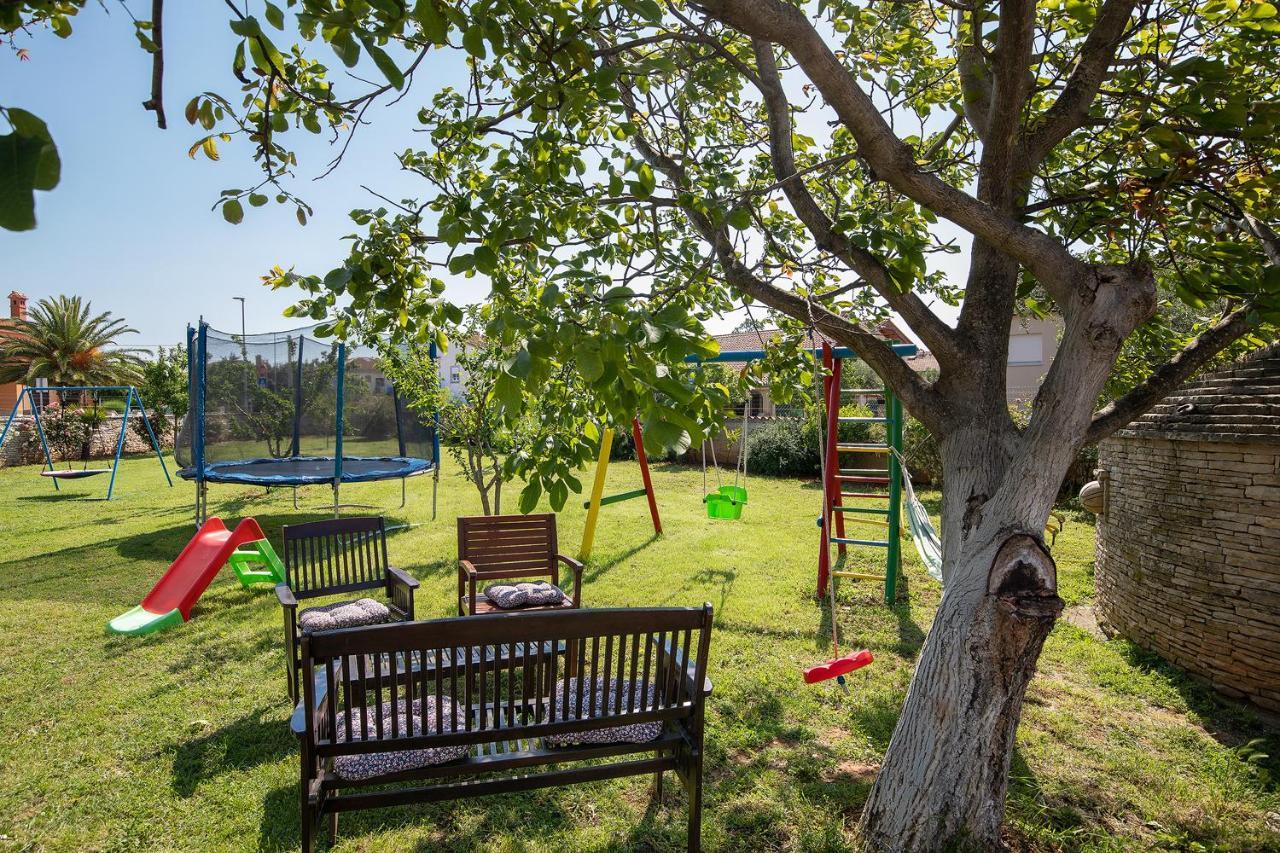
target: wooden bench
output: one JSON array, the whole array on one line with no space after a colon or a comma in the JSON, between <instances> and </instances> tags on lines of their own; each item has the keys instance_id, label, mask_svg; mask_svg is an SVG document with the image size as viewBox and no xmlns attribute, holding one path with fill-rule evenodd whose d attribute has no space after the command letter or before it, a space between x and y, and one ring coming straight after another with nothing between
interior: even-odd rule
<instances>
[{"instance_id":1,"label":"wooden bench","mask_svg":"<svg viewBox=\"0 0 1280 853\"><path fill-rule=\"evenodd\" d=\"M285 583L277 585L277 596L283 610L289 697L295 703L299 697L299 675L302 665L301 648L302 632L298 623L299 600L370 590L383 590L387 599L387 607L394 620L412 621L414 617L414 592L420 582L388 563L385 526L383 517L350 517L285 526L283 530L283 559L286 575Z\"/></svg>"},{"instance_id":2,"label":"wooden bench","mask_svg":"<svg viewBox=\"0 0 1280 853\"><path fill-rule=\"evenodd\" d=\"M689 794L687 847L699 850L705 701L712 688L705 676L713 610L708 603L701 608L651 608L542 611L515 616L496 614L321 632L302 638L304 698L295 711L291 725L301 744L302 849L313 850L323 820L334 835L339 812L529 790L653 773L659 794L663 772L673 769ZM579 662L568 671L565 660Z\"/></svg>"},{"instance_id":3,"label":"wooden bench","mask_svg":"<svg viewBox=\"0 0 1280 853\"><path fill-rule=\"evenodd\" d=\"M559 570L562 563L574 574L573 588L562 608L578 608L581 604L582 563L558 553L556 519L552 514L458 517L458 615L505 612L489 602L482 592L478 592L478 584L483 581L546 578L559 587ZM549 607L525 607L518 612L542 610Z\"/></svg>"}]
</instances>

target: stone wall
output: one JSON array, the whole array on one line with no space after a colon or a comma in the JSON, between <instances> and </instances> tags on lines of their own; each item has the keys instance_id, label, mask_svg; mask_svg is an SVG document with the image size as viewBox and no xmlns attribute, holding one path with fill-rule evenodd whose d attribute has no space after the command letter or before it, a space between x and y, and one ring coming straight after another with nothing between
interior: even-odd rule
<instances>
[{"instance_id":1,"label":"stone wall","mask_svg":"<svg viewBox=\"0 0 1280 853\"><path fill-rule=\"evenodd\" d=\"M34 418L30 416L18 416L14 421L0 451L0 467L22 464L43 464L45 460L34 425ZM113 459L120 429L121 415L108 416L98 431L91 434L91 457L95 459ZM154 453L149 441L132 427L126 432L124 455ZM168 425L152 422L162 448L172 450L172 432ZM141 429L140 416L132 415L130 419ZM51 446L55 461L63 460ZM74 454L74 460L79 460L79 454ZM0 429L4 425L0 419Z\"/></svg>"},{"instance_id":2,"label":"stone wall","mask_svg":"<svg viewBox=\"0 0 1280 853\"><path fill-rule=\"evenodd\" d=\"M1280 444L1120 436L1101 443L1099 465L1106 489L1106 506L1098 521L1096 577L1098 621L1108 633L1122 635L1213 685L1222 694L1253 702L1266 709L1280 712Z\"/></svg>"}]
</instances>

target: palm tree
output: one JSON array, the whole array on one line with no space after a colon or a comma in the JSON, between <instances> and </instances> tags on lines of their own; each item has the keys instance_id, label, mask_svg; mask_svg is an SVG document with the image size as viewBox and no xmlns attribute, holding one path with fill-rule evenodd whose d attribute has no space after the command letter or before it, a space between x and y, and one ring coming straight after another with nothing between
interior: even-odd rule
<instances>
[{"instance_id":1,"label":"palm tree","mask_svg":"<svg viewBox=\"0 0 1280 853\"><path fill-rule=\"evenodd\" d=\"M134 384L140 379L142 362L134 349L114 347L116 339L122 335L138 332L120 319L113 318L109 311L93 316L90 304L77 296L59 296L38 301L28 319L11 321L0 335L0 382L17 382L30 385L43 378L52 386L115 385Z\"/></svg>"}]
</instances>

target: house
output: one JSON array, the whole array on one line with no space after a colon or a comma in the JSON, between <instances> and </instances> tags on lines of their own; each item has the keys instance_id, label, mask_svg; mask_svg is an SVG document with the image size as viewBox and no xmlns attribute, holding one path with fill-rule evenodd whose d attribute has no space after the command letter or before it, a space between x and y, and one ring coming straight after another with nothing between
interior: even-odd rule
<instances>
[{"instance_id":1,"label":"house","mask_svg":"<svg viewBox=\"0 0 1280 853\"><path fill-rule=\"evenodd\" d=\"M9 319L0 319L0 335L6 334L6 328L13 325L12 321L26 319L28 299L26 295L15 290L9 294ZM12 410L21 392L23 386L18 383L2 383L0 387L0 417L7 417ZM24 405L22 414L26 414L27 405L24 398Z\"/></svg>"},{"instance_id":2,"label":"house","mask_svg":"<svg viewBox=\"0 0 1280 853\"><path fill-rule=\"evenodd\" d=\"M1055 314L1042 319L1015 317L1011 323L1006 372L1006 395L1008 403L1029 402L1034 398L1056 354L1062 326L1061 318ZM922 351L906 360L916 372L937 371L939 367L936 357L928 351Z\"/></svg>"}]
</instances>

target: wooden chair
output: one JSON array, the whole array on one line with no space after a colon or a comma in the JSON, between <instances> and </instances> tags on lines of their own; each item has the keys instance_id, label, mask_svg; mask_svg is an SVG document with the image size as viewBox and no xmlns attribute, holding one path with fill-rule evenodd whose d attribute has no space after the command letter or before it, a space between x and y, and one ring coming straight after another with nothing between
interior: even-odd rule
<instances>
[{"instance_id":1,"label":"wooden chair","mask_svg":"<svg viewBox=\"0 0 1280 853\"><path fill-rule=\"evenodd\" d=\"M556 518L553 513L530 515L478 516L458 518L458 615L472 615L495 612L525 612L558 608L571 609L580 607L582 563L557 552ZM504 611L492 604L477 587L481 581L549 578L551 583L559 586L559 572L561 562L574 573L573 589L566 603L556 606L529 607L514 611Z\"/></svg>"},{"instance_id":2,"label":"wooden chair","mask_svg":"<svg viewBox=\"0 0 1280 853\"><path fill-rule=\"evenodd\" d=\"M652 775L659 799L664 771L673 770L688 794L686 850L700 850L705 706L713 687L706 677L713 608L708 604L700 608L637 608L545 611L512 618L494 614L321 632L303 638L304 700L296 707L290 725L300 742L300 795L302 850L313 851L323 831L336 833L338 813L566 786L629 776ZM586 664L580 671L566 662L571 649Z\"/></svg>"},{"instance_id":3,"label":"wooden chair","mask_svg":"<svg viewBox=\"0 0 1280 853\"><path fill-rule=\"evenodd\" d=\"M300 600L378 589L384 590L393 621L410 621L414 620L414 593L420 582L388 563L385 526L383 517L351 517L284 526L283 531L285 582L276 586L277 595L283 610L286 644L289 696L295 703L300 695L299 683L302 631L300 627L298 605Z\"/></svg>"}]
</instances>

